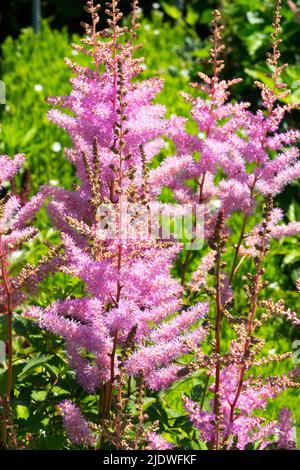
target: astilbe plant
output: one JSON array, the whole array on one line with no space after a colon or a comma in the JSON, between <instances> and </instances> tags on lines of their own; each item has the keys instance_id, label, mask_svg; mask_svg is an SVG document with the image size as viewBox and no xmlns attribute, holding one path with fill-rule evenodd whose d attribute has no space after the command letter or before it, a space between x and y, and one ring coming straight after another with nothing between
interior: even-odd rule
<instances>
[{"instance_id":1,"label":"astilbe plant","mask_svg":"<svg viewBox=\"0 0 300 470\"><path fill-rule=\"evenodd\" d=\"M182 246L178 243L153 239L150 234L138 240L134 237L122 238L120 221L123 201L149 207L152 196L149 184L148 163L160 150L164 144L163 136L172 138L180 152L192 139L184 133L184 120L175 117L168 121L164 116L165 108L152 102L164 84L156 78L142 81L134 80L141 71L141 59L134 59L138 4L134 2L130 29L120 26L121 15L117 0L107 3L108 27L102 31L97 31L99 5L87 2L86 10L91 16L91 25L83 24L86 34L81 46L75 45L76 49L92 57L92 68L83 68L66 60L76 76L71 80L73 88L69 96L49 100L57 107L49 113L50 119L67 131L71 136L73 147L66 150L66 155L75 167L79 183L73 191L49 186L43 190L50 199L48 211L55 227L60 231L64 254L63 271L83 280L87 289L85 297L77 299L68 298L56 302L45 309L31 308L27 314L37 320L42 327L64 338L70 365L76 372L77 378L87 392L95 395L99 403L99 418L97 422L87 422L79 408L70 401L61 402L60 409L68 434L73 443L90 446L112 445L116 448L160 447L165 440L155 434L155 426L146 426L143 406L145 386L156 390L169 386L184 370L186 366L173 363L176 359L200 345L208 332L198 321L207 313L208 303L201 302L188 309L184 308L181 298L182 290L180 283L170 275L172 263ZM117 212L116 237L103 238L98 230L102 220L98 208L111 203ZM136 402L137 416L131 417L127 404L132 398ZM66 108L71 114L63 112Z\"/></svg>"},{"instance_id":2,"label":"astilbe plant","mask_svg":"<svg viewBox=\"0 0 300 470\"><path fill-rule=\"evenodd\" d=\"M229 103L229 89L237 80L227 82L220 79L220 73L223 68L220 17L218 10L214 13L211 61L213 68L213 77L199 74L205 85L194 85L203 93L199 98L186 97L192 104L192 116L198 124L201 139L193 144L194 153L186 153L166 160L155 172L153 182L163 187L166 181L178 202L205 203L205 231L210 251L205 255L187 287L189 298L200 298L208 295L210 299L212 326L211 330L212 350L208 356L199 350L190 366L191 371L199 366L206 376L202 400L199 405L185 396L182 400L192 422L199 431L201 439L211 449L245 449L250 447L263 449L270 446L291 448L296 447L292 437L293 421L288 410L282 409L278 421L268 421L256 412L264 409L268 399L272 399L287 388L298 388L297 371L281 376L256 375L255 370L265 365L287 360L291 357L291 353L264 355L262 351L265 343L257 334L257 330L274 315L281 315L299 328L300 322L295 313L286 308L283 301L262 300L261 294L268 284L264 277L264 265L271 239L300 234L300 222L294 222L287 225L281 224L284 215L280 209L274 208L273 199L288 184L300 176L299 150L293 145L300 137L299 131L282 131L280 126L286 113L294 107L278 103L287 96L288 92L281 80L281 72L287 65L280 66L280 1L276 1L275 15L272 38L272 50L267 60L272 72L272 88L258 83L262 93L262 109L254 113L249 110L249 103ZM253 267L247 275L248 281L244 287L247 298L247 307L242 313L237 310L236 301L241 292L235 292L236 277L248 257ZM239 238L232 251L233 242L230 227L231 215L236 212L244 214ZM225 323L231 327L236 337L232 341L228 351L222 337ZM190 253L182 263L182 283L186 286L186 274ZM208 398L209 408L203 408ZM286 441L282 436L282 430L286 436Z\"/></svg>"},{"instance_id":3,"label":"astilbe plant","mask_svg":"<svg viewBox=\"0 0 300 470\"><path fill-rule=\"evenodd\" d=\"M1 331L5 341L7 357L4 375L6 384L5 391L0 397L0 447L5 448L17 448L19 444L13 422L11 402L13 394L13 318L16 308L23 304L29 293L34 294L38 283L46 276L57 261L59 247L49 246L48 253L41 258L37 266L27 263L18 273L12 272L13 263L12 254L25 244L33 241L40 234L34 226L28 226L44 202L45 196L41 191L28 202L23 201L21 196L11 193L7 188L8 184L12 187L14 177L19 171L25 160L24 155L18 154L12 160L7 156L0 156L0 187L1 191L0 208L0 311Z\"/></svg>"}]
</instances>

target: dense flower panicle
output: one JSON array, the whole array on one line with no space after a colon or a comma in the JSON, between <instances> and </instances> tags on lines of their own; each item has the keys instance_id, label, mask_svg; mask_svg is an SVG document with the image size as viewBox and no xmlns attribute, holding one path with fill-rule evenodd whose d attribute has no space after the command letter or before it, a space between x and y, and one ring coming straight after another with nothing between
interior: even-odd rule
<instances>
[{"instance_id":1,"label":"dense flower panicle","mask_svg":"<svg viewBox=\"0 0 300 470\"><path fill-rule=\"evenodd\" d=\"M179 365L175 364L171 364L171 365L164 367L158 369L151 372L147 377L147 384L150 389L158 391L168 389L171 385L176 384L180 377L187 375L186 367Z\"/></svg>"},{"instance_id":2,"label":"dense flower panicle","mask_svg":"<svg viewBox=\"0 0 300 470\"><path fill-rule=\"evenodd\" d=\"M95 441L88 423L84 419L79 409L73 404L69 401L65 400L67 401L62 402L59 406L68 435L70 439L74 444L81 445L92 445Z\"/></svg>"},{"instance_id":3,"label":"dense flower panicle","mask_svg":"<svg viewBox=\"0 0 300 470\"><path fill-rule=\"evenodd\" d=\"M189 418L195 427L199 430L201 435L201 439L206 442L210 442L213 440L214 432L214 425L215 415L206 411L201 410L199 405L194 402L187 397L183 397L184 407L189 416Z\"/></svg>"},{"instance_id":4,"label":"dense flower panicle","mask_svg":"<svg viewBox=\"0 0 300 470\"><path fill-rule=\"evenodd\" d=\"M288 236L292 236L299 235L300 233L300 222L294 221L296 222L291 222L287 224L280 225L273 227L271 233L273 237L278 239L283 238Z\"/></svg>"},{"instance_id":5,"label":"dense flower panicle","mask_svg":"<svg viewBox=\"0 0 300 470\"><path fill-rule=\"evenodd\" d=\"M128 360L126 364L126 369L128 373L134 375L142 373L146 380L150 377L157 367L167 365L180 356L197 347L204 339L207 333L203 327L199 327L191 332L169 341L166 343L164 342L144 347L142 347L134 353Z\"/></svg>"},{"instance_id":6,"label":"dense flower panicle","mask_svg":"<svg viewBox=\"0 0 300 470\"><path fill-rule=\"evenodd\" d=\"M146 208L155 201L160 183L155 181L155 171L150 175L147 165L165 145L165 137L173 140L179 153L184 149L194 150L195 142L184 130L185 121L174 116L170 119L165 119L165 108L152 102L164 84L156 78L138 82L133 80L141 70L140 62L133 59L134 47L131 40L124 43L117 38L128 33L119 26L114 2L108 8L110 29L98 33L96 47L87 25L88 38L83 43L91 48L95 69L78 67L68 61L75 75L71 80L72 90L69 96L49 100L56 107L49 112L50 119L69 133L73 147L66 150L66 156L74 166L79 184L71 190L46 185L42 191L49 199L48 212L53 224L60 232L63 251L63 262L59 269L65 273L79 277L85 284L84 298L61 300L44 309L30 308L26 314L37 321L41 327L64 338L70 366L75 370L77 379L88 393L101 393L100 415L106 419L110 410L112 390L123 380L123 375L140 377L152 389L159 390L171 385L178 377L184 366L174 363L203 341L208 331L199 324L208 310L208 304L201 302L186 310L181 299L183 289L179 281L170 275L172 264L182 247L179 243L153 239L148 233L142 240L134 236L122 239L118 223L115 235L102 238L99 234L99 206L109 204L120 214L123 198L130 203L142 203ZM68 405L64 420L69 435L73 441L83 439L85 425L79 426L79 437L72 430L73 416L80 421L77 411ZM153 445L170 446L158 436ZM194 174L185 170L186 163L183 158L182 168L188 178ZM118 429L118 414L114 426ZM101 35L108 39L100 42Z\"/></svg>"},{"instance_id":7,"label":"dense flower panicle","mask_svg":"<svg viewBox=\"0 0 300 470\"><path fill-rule=\"evenodd\" d=\"M224 124L219 123L218 113L210 111L210 119L205 118L198 129L207 137L201 138L192 150L200 157L195 159L193 154L183 149L182 153L165 160L160 167L154 170L150 178L154 183L155 192L166 186L172 189L175 197L180 202L198 202L207 203L211 197L219 201L228 217L232 212L241 211L248 214L253 213L256 209L254 194L259 193L265 196L270 194L274 196L282 191L286 185L300 177L299 150L292 146L299 138L299 133L295 131L282 135L278 130L279 122L276 128L270 124L272 117L264 117L263 113L252 114L246 106L236 108L230 107L229 121ZM207 175L217 175L221 169L224 174L223 178L212 193ZM194 179L198 183L196 192L186 188L186 181ZM192 102L194 110L199 104L195 98ZM270 113L277 115L280 105ZM180 195L186 193L184 201L180 200ZM286 110L280 116L282 122ZM198 116L193 110L193 117ZM276 155L269 156L276 151Z\"/></svg>"},{"instance_id":8,"label":"dense flower panicle","mask_svg":"<svg viewBox=\"0 0 300 470\"><path fill-rule=\"evenodd\" d=\"M66 299L65 301L61 301L44 310L33 308L26 314L33 318L38 319L41 326L45 329L65 338L67 351L69 355L70 363L77 373L79 381L88 391L95 391L99 385L100 381L104 381L108 379L110 371L110 363L109 356L112 350L112 342L109 335L109 331L105 324L104 319L101 315L102 309L102 305L94 299ZM83 358L82 353L84 350L92 353L95 357L94 363Z\"/></svg>"},{"instance_id":9,"label":"dense flower panicle","mask_svg":"<svg viewBox=\"0 0 300 470\"><path fill-rule=\"evenodd\" d=\"M72 80L73 90L69 97L65 97L60 107L64 109L70 109L75 116L72 117L56 109L49 112L50 119L69 133L73 141L74 149L67 153L68 157L76 167L77 173L82 185L75 196L65 191L65 200L71 199L71 209L73 205L79 204L77 217L81 214L80 207L80 202L91 196L91 187L86 168L85 160L92 166L94 155L94 144L96 138L101 161L99 165L99 189L102 199L106 197L111 199L112 191L119 163L119 156L113 147L115 136L115 125L118 118L119 109L112 98L116 93L114 89L114 77L107 73L100 75L87 69L86 74L82 73ZM126 132L123 137L124 142L122 150L124 157L131 156L123 161L123 177L122 186L125 190L131 183L129 169L134 168L136 181L140 187L142 180L142 168L143 170L141 147L147 161L153 157L153 143L157 142L161 145L161 136L169 136L169 129L174 127L164 118L165 110L162 106L150 103L163 86L162 82L156 78L133 84L123 76L130 65L125 58L119 58L122 68L122 73L124 95L121 100L126 104ZM52 188L53 195L59 200L60 204L64 204L62 190L58 188ZM114 191L112 203L118 201L118 195ZM85 159L81 156L85 153ZM100 181L106 183L100 185ZM90 215L88 210L86 216ZM160 149L159 145L156 150Z\"/></svg>"},{"instance_id":10,"label":"dense flower panicle","mask_svg":"<svg viewBox=\"0 0 300 470\"><path fill-rule=\"evenodd\" d=\"M11 221L11 225L13 230L21 229L30 223L31 221L44 204L45 200L45 195L42 189L39 193L34 196L32 196L30 200L24 205L20 209L15 216Z\"/></svg>"},{"instance_id":11,"label":"dense flower panicle","mask_svg":"<svg viewBox=\"0 0 300 470\"><path fill-rule=\"evenodd\" d=\"M18 154L12 159L7 156L0 156L0 185L5 181L10 181L20 169L23 164L25 160L25 158L23 154Z\"/></svg>"},{"instance_id":12,"label":"dense flower panicle","mask_svg":"<svg viewBox=\"0 0 300 470\"><path fill-rule=\"evenodd\" d=\"M276 436L278 424L276 420L266 423L264 419L255 415L256 410L265 408L268 399L274 398L288 386L288 379L284 376L277 383L272 381L259 384L254 381L248 380L244 381L243 390L238 401L237 406L239 413L231 420L231 407L235 396L239 374L239 369L235 366L228 366L222 370L220 387L222 439L223 445L236 448L240 450L245 450L248 445L255 443L261 450L270 445L276 442ZM199 429L201 437L205 442L214 442L216 430L214 425L215 417L213 412L201 410L199 406L191 400L184 396L183 402L190 419L197 429ZM284 444L282 437L283 448L287 448L286 444L290 438L290 418L286 425L286 430L289 430L286 435L287 439ZM282 410L279 417L279 424L284 414ZM280 436L284 432L283 427ZM212 391L215 386L211 386Z\"/></svg>"},{"instance_id":13,"label":"dense flower panicle","mask_svg":"<svg viewBox=\"0 0 300 470\"><path fill-rule=\"evenodd\" d=\"M199 265L192 275L192 278L189 284L189 288L193 291L197 292L205 283L206 281L206 277L209 271L214 266L215 256L216 255L215 251L211 250L207 254L203 256Z\"/></svg>"},{"instance_id":14,"label":"dense flower panicle","mask_svg":"<svg viewBox=\"0 0 300 470\"><path fill-rule=\"evenodd\" d=\"M266 227L269 235L268 238L280 239L289 236L299 235L300 231L300 222L291 222L287 224L282 224L280 223L284 217L284 213L281 209L275 208L277 209L273 209ZM262 229L262 223L255 225L249 234L244 245L240 247L240 254L248 256L255 258L259 253L259 234Z\"/></svg>"},{"instance_id":15,"label":"dense flower panicle","mask_svg":"<svg viewBox=\"0 0 300 470\"><path fill-rule=\"evenodd\" d=\"M33 241L38 235L38 230L33 226L27 226L31 222L44 202L45 196L41 191L29 201L23 204L20 197L8 191L6 195L0 199L0 218L1 272L0 297L0 304L7 305L7 296L9 292L11 308L13 309L25 299L26 295L23 287L30 288L31 293L35 292L39 280L46 276L51 268L46 263L51 260L49 256L41 260L40 266L34 266L28 265L20 272L13 276L9 273L13 259L11 255L24 244ZM18 154L12 159L6 156L0 156L1 175L0 186L5 181L11 182L15 175L20 171L21 167L25 160L24 155Z\"/></svg>"},{"instance_id":16,"label":"dense flower panicle","mask_svg":"<svg viewBox=\"0 0 300 470\"><path fill-rule=\"evenodd\" d=\"M195 324L198 319L205 317L208 312L208 307L209 307L207 303L199 303L195 306L190 308L185 311L183 311L181 315L177 316L172 320L163 323L155 330L153 330L150 336L151 340L155 342L166 341L180 336L181 332L185 330Z\"/></svg>"},{"instance_id":17,"label":"dense flower panicle","mask_svg":"<svg viewBox=\"0 0 300 470\"><path fill-rule=\"evenodd\" d=\"M162 165L156 169L151 171L149 178L149 184L151 192L155 195L159 194L162 188L167 187L175 191L184 188L184 184L185 180L192 178L197 170L198 164L191 156L187 155L182 155L177 158L173 157L167 157L164 161Z\"/></svg>"},{"instance_id":18,"label":"dense flower panicle","mask_svg":"<svg viewBox=\"0 0 300 470\"><path fill-rule=\"evenodd\" d=\"M149 450L171 450L174 446L163 438L163 437L159 435L155 432L148 432L146 435L146 439L148 443L148 446Z\"/></svg>"},{"instance_id":19,"label":"dense flower panicle","mask_svg":"<svg viewBox=\"0 0 300 470\"><path fill-rule=\"evenodd\" d=\"M294 422L291 411L287 408L282 408L279 414L279 438L276 446L280 449L287 449L291 450L296 449L295 434L295 427Z\"/></svg>"},{"instance_id":20,"label":"dense flower panicle","mask_svg":"<svg viewBox=\"0 0 300 470\"><path fill-rule=\"evenodd\" d=\"M167 185L172 191L177 202L196 202L207 204L206 223L208 237L212 229L212 212L216 209L208 203L213 199L217 201L228 217L234 212L240 211L249 215L255 213L257 206L257 195L275 196L289 184L300 176L299 150L295 145L299 139L300 133L296 130L282 132L280 127L286 113L290 111L292 107L275 103L281 98L275 90L281 86L275 83L275 88L266 94L265 86L264 105L267 111L250 112L248 103L231 104L229 100L229 88L239 82L234 80L229 82L221 81L218 74L211 77L201 73L200 77L205 85L193 84L205 97L192 97L186 94L183 95L192 105L191 115L198 125L199 139L194 136L192 148L189 144L174 156L165 160L159 168L155 169L150 177L154 184L155 193ZM221 180L216 185L211 183L210 175ZM185 184L192 180L196 183L193 190ZM282 225L278 232L284 236L284 229Z\"/></svg>"}]
</instances>

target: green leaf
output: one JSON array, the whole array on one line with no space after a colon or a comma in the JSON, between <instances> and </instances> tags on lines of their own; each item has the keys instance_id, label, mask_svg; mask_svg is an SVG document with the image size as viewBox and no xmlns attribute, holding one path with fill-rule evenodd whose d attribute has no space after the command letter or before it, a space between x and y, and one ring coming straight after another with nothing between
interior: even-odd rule
<instances>
[{"instance_id":1,"label":"green leaf","mask_svg":"<svg viewBox=\"0 0 300 470\"><path fill-rule=\"evenodd\" d=\"M212 20L212 9L205 9L202 13L200 19L200 23L203 24L210 24Z\"/></svg>"},{"instance_id":2,"label":"green leaf","mask_svg":"<svg viewBox=\"0 0 300 470\"><path fill-rule=\"evenodd\" d=\"M296 211L296 207L294 203L292 203L289 207L288 211L287 212L287 216L289 220L290 221L292 222L297 221Z\"/></svg>"},{"instance_id":3,"label":"green leaf","mask_svg":"<svg viewBox=\"0 0 300 470\"><path fill-rule=\"evenodd\" d=\"M154 403L155 403L156 399L151 397L145 397L145 399L143 405L143 410L145 410Z\"/></svg>"},{"instance_id":4,"label":"green leaf","mask_svg":"<svg viewBox=\"0 0 300 470\"><path fill-rule=\"evenodd\" d=\"M264 22L263 18L260 17L258 12L248 11L246 14L246 16L250 24L254 25L264 23Z\"/></svg>"},{"instance_id":5,"label":"green leaf","mask_svg":"<svg viewBox=\"0 0 300 470\"><path fill-rule=\"evenodd\" d=\"M4 395L6 391L7 379L8 373L7 369L2 373L0 375L0 395ZM13 375L13 379L12 381L13 385L16 383L18 376L23 368L25 363L23 361L22 363L14 364L12 368Z\"/></svg>"},{"instance_id":6,"label":"green leaf","mask_svg":"<svg viewBox=\"0 0 300 470\"><path fill-rule=\"evenodd\" d=\"M64 435L59 436L55 437L51 437L45 436L47 437L42 437L31 442L31 449L34 450L57 450L61 449L64 442Z\"/></svg>"},{"instance_id":7,"label":"green leaf","mask_svg":"<svg viewBox=\"0 0 300 470\"><path fill-rule=\"evenodd\" d=\"M28 373L28 372L37 367L42 365L47 362L53 357L49 355L47 356L42 356L36 357L30 360L29 361L21 372L20 374L19 372L18 378L19 380L24 378Z\"/></svg>"},{"instance_id":8,"label":"green leaf","mask_svg":"<svg viewBox=\"0 0 300 470\"><path fill-rule=\"evenodd\" d=\"M187 9L186 20L187 24L194 27L197 22L199 17L198 14L193 8L189 7Z\"/></svg>"},{"instance_id":9,"label":"green leaf","mask_svg":"<svg viewBox=\"0 0 300 470\"><path fill-rule=\"evenodd\" d=\"M6 341L8 337L8 319L7 315L1 315L0 318L0 341Z\"/></svg>"},{"instance_id":10,"label":"green leaf","mask_svg":"<svg viewBox=\"0 0 300 470\"><path fill-rule=\"evenodd\" d=\"M161 4L163 8L167 15L176 20L180 19L181 15L181 13L179 9L172 5L167 4L166 2L162 2Z\"/></svg>"},{"instance_id":11,"label":"green leaf","mask_svg":"<svg viewBox=\"0 0 300 470\"><path fill-rule=\"evenodd\" d=\"M36 134L37 130L36 128L31 128L25 135L22 140L20 144L21 147L23 147L30 143L34 138Z\"/></svg>"},{"instance_id":12,"label":"green leaf","mask_svg":"<svg viewBox=\"0 0 300 470\"><path fill-rule=\"evenodd\" d=\"M30 413L28 407L27 407L23 405L18 404L17 406L16 404L16 415L17 419L22 419L27 420L29 417Z\"/></svg>"},{"instance_id":13,"label":"green leaf","mask_svg":"<svg viewBox=\"0 0 300 470\"><path fill-rule=\"evenodd\" d=\"M254 56L256 52L264 43L264 41L266 37L266 35L260 32L256 31L256 32L248 36L245 40L249 54L252 56Z\"/></svg>"},{"instance_id":14,"label":"green leaf","mask_svg":"<svg viewBox=\"0 0 300 470\"><path fill-rule=\"evenodd\" d=\"M43 402L45 399L47 395L47 391L43 390L41 391L37 391L33 390L31 396L34 401Z\"/></svg>"}]
</instances>

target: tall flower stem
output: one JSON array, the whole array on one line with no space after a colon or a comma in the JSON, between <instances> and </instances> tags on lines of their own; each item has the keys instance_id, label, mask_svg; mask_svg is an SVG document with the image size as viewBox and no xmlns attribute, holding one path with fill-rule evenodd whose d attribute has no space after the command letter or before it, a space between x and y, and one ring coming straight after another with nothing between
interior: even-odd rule
<instances>
[{"instance_id":1,"label":"tall flower stem","mask_svg":"<svg viewBox=\"0 0 300 470\"><path fill-rule=\"evenodd\" d=\"M213 410L215 417L215 437L213 445L216 450L219 450L220 418L220 409L221 405L220 398L220 383L221 361L221 326L223 309L221 295L222 284L221 263L221 259L225 246L225 240L222 234L224 226L224 212L221 210L219 214L216 226L214 239L212 244L216 251L215 261L216 263L216 297L215 295L216 310L215 325L214 329L215 337L215 382L214 393Z\"/></svg>"},{"instance_id":2,"label":"tall flower stem","mask_svg":"<svg viewBox=\"0 0 300 470\"><path fill-rule=\"evenodd\" d=\"M118 3L116 0L112 0L110 17L111 15L112 37L113 74L113 107L119 118L116 122L115 135L112 149L114 153L119 154L118 183L117 181L118 197L118 242L117 265L117 280L115 304L119 304L122 288L120 280L120 275L122 267L122 254L123 250L122 243L122 199L124 146L124 133L123 122L125 118L124 113L125 104L123 102L123 91L122 70L118 66L118 56L117 52L118 46L117 41L118 37L117 30L119 11L117 7ZM111 409L113 388L115 379L115 358L117 350L119 332L116 330L114 335L113 344L111 355L111 374L109 382L104 387L104 404L103 417L106 418ZM112 202L113 204L115 195L112 191ZM111 186L115 187L115 183Z\"/></svg>"},{"instance_id":3,"label":"tall flower stem","mask_svg":"<svg viewBox=\"0 0 300 470\"><path fill-rule=\"evenodd\" d=\"M259 248L260 252L258 259L256 261L256 272L250 292L251 292L250 307L247 330L243 353L243 362L240 371L237 389L234 399L230 406L230 421L233 422L235 410L243 387L245 375L247 368L246 359L251 345L251 341L253 330L253 325L257 310L259 293L261 289L261 279L263 272L262 266L267 248L266 244L267 242L268 224L265 220L262 225L263 229L261 233L260 244ZM268 216L271 209L271 202L267 202L267 206L265 210L265 215Z\"/></svg>"}]
</instances>

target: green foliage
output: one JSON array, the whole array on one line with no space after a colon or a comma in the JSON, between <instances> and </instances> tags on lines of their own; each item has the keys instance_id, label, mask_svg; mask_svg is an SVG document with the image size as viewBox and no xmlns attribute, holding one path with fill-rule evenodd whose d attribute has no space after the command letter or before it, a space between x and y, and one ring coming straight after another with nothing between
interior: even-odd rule
<instances>
[{"instance_id":1,"label":"green foliage","mask_svg":"<svg viewBox=\"0 0 300 470\"><path fill-rule=\"evenodd\" d=\"M67 93L69 89L68 80L70 74L62 59L71 54L70 42L67 32L52 31L45 22L40 36L36 36L31 29L23 30L18 40L14 41L9 37L2 46L2 56L1 79L6 83L7 103L2 111L1 122L0 148L2 153L12 155L19 152L27 154L27 165L30 171L31 187L35 192L40 185L52 180L68 187L72 181L72 169L62 158L62 150L54 152L52 147L55 142L60 143L62 149L69 144L68 137L47 120L47 112L49 108L45 101L46 96L58 95Z\"/></svg>"},{"instance_id":2,"label":"green foliage","mask_svg":"<svg viewBox=\"0 0 300 470\"><path fill-rule=\"evenodd\" d=\"M201 38L203 38L206 51L208 47L208 31L207 26L210 22L212 17L212 9L220 8L225 25L224 36L226 46L225 53L225 60L228 66L224 74L230 78L234 76L243 78L244 82L232 91L238 97L256 103L258 98L253 81L253 77L267 83L269 79L270 72L265 63L266 52L270 46L270 37L274 6L274 0L254 0L250 2L246 0L225 0L221 2L210 0L190 0L185 2L186 7L182 18L174 0L169 0L161 3L165 13L170 18L185 23L187 27L197 28ZM299 100L299 95L300 63L299 51L297 46L299 31L299 16L294 13L286 2L282 2L283 6L282 36L284 40L281 46L283 63L287 61L290 65L283 78L293 91L293 101ZM294 2L300 11L300 0Z\"/></svg>"}]
</instances>

